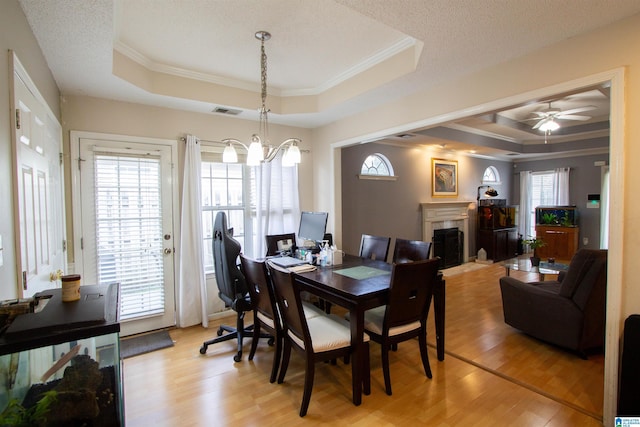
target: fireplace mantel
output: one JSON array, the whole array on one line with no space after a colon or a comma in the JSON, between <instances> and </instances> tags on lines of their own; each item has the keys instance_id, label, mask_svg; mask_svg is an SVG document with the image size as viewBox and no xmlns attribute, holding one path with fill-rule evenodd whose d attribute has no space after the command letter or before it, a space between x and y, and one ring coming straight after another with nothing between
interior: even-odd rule
<instances>
[{"instance_id":1,"label":"fireplace mantel","mask_svg":"<svg viewBox=\"0 0 640 427\"><path fill-rule=\"evenodd\" d=\"M462 230L464 234L463 237L464 246L463 253L463 261L468 263L469 239L469 211L472 207L473 201L444 201L442 202L435 202L421 203L423 223L423 240L429 242L433 240L433 230L435 229L456 227Z\"/></svg>"}]
</instances>

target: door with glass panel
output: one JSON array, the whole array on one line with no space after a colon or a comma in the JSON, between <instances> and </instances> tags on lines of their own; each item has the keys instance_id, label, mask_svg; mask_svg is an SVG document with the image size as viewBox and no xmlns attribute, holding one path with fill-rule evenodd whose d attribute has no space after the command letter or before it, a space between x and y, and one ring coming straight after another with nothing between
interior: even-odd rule
<instances>
[{"instance_id":1,"label":"door with glass panel","mask_svg":"<svg viewBox=\"0 0 640 427\"><path fill-rule=\"evenodd\" d=\"M77 271L81 272L83 283L107 284L117 282L121 287L120 313L122 334L127 335L175 325L173 207L175 203L173 160L175 156L175 146L160 143L127 141L125 137L119 140L78 137L76 142L72 136L72 145L76 145L79 183L74 194L74 218L80 218L79 223L74 219L74 229L78 233L74 237Z\"/></svg>"}]
</instances>

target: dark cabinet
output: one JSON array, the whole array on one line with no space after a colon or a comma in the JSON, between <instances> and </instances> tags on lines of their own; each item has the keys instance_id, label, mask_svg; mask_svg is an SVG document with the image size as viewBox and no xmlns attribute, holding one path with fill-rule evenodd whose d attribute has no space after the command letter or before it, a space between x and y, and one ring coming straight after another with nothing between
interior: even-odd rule
<instances>
[{"instance_id":1,"label":"dark cabinet","mask_svg":"<svg viewBox=\"0 0 640 427\"><path fill-rule=\"evenodd\" d=\"M506 228L504 229L483 229L478 231L477 247L485 250L487 254L487 259L490 259L494 261L500 261L515 257L517 253L517 228Z\"/></svg>"},{"instance_id":2,"label":"dark cabinet","mask_svg":"<svg viewBox=\"0 0 640 427\"><path fill-rule=\"evenodd\" d=\"M505 200L501 200L500 203L478 206L477 213L477 231L476 250L483 248L487 254L487 259L495 261L500 261L514 257L517 253L517 244L518 236L516 224L517 210L515 206L506 206Z\"/></svg>"}]
</instances>

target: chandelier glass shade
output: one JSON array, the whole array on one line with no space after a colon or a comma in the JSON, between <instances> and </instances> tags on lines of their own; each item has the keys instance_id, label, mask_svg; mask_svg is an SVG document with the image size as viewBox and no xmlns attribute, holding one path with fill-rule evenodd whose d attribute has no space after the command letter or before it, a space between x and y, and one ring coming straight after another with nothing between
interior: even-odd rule
<instances>
[{"instance_id":1,"label":"chandelier glass shade","mask_svg":"<svg viewBox=\"0 0 640 427\"><path fill-rule=\"evenodd\" d=\"M266 108L267 86L267 57L265 52L264 43L271 38L271 33L264 31L259 31L255 33L255 38L261 41L261 106L259 110L259 132L252 135L251 140L248 146L239 140L231 138L222 140L226 145L223 154L223 162L228 163L237 163L238 157L234 145L242 146L247 152L246 164L250 166L257 166L264 162L270 162L275 159L279 152L283 152L282 159L283 166L292 166L301 162L301 153L298 144L302 141L298 138L289 138L275 146L271 145L269 140L268 117L269 110Z\"/></svg>"}]
</instances>

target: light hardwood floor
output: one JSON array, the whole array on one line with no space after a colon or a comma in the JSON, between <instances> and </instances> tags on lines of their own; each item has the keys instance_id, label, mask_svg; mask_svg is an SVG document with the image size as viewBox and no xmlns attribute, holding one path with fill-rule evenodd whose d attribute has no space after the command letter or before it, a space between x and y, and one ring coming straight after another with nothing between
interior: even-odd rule
<instances>
[{"instance_id":1,"label":"light hardwood floor","mask_svg":"<svg viewBox=\"0 0 640 427\"><path fill-rule=\"evenodd\" d=\"M357 407L352 404L350 367L342 363L317 365L314 386L307 417L298 417L304 378L304 368L298 354L293 354L284 385L270 384L268 380L274 350L262 339L253 362L247 360L251 340L246 340L243 361L234 364L235 341L210 346L206 355L198 354L202 342L214 336L218 323L214 321L207 330L200 326L169 331L176 346L124 360L124 390L126 423L127 427L150 426L247 426L319 425L394 426L415 425L448 426L466 425L479 426L511 425L526 426L602 426L603 372L604 356L593 355L587 360L531 338L504 324L498 280L505 270L496 264L482 269L446 278L447 296L445 361L440 362L436 359L433 320L430 315L429 354L434 379L425 378L421 366L417 342L404 343L390 356L393 397L385 394L378 344L371 344L372 393ZM512 272L513 276L532 281L536 277L520 272Z\"/></svg>"}]
</instances>

